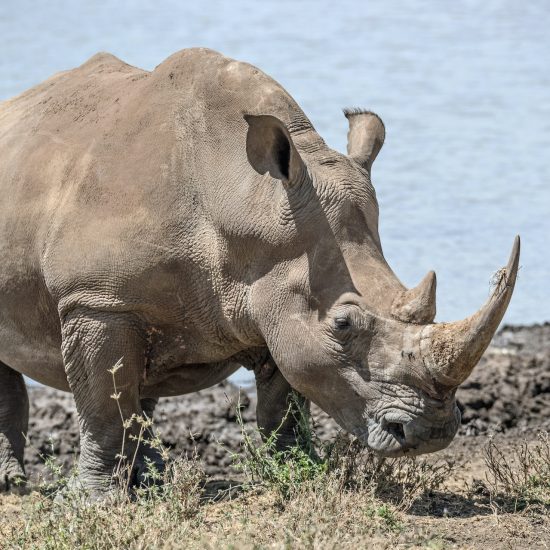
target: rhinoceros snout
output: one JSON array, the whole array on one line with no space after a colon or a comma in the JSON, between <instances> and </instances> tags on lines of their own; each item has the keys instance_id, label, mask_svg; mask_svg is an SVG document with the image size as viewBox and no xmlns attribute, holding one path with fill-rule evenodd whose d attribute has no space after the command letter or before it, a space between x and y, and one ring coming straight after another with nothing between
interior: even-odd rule
<instances>
[{"instance_id":1,"label":"rhinoceros snout","mask_svg":"<svg viewBox=\"0 0 550 550\"><path fill-rule=\"evenodd\" d=\"M453 439L460 424L460 412L455 405L446 418L441 418L436 421L429 421L424 417L400 416L393 413L382 417L377 421L370 424L366 443L370 449L380 456L388 457L413 456L439 451L447 447Z\"/></svg>"}]
</instances>

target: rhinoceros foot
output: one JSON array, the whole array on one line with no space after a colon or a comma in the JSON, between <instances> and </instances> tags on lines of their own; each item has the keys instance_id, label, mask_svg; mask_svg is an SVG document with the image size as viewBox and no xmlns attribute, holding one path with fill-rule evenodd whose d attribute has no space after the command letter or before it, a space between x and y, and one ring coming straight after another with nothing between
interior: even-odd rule
<instances>
[{"instance_id":1,"label":"rhinoceros foot","mask_svg":"<svg viewBox=\"0 0 550 550\"><path fill-rule=\"evenodd\" d=\"M4 463L0 463L0 492L21 492L25 489L27 482L26 476L18 461L14 458L12 458Z\"/></svg>"}]
</instances>

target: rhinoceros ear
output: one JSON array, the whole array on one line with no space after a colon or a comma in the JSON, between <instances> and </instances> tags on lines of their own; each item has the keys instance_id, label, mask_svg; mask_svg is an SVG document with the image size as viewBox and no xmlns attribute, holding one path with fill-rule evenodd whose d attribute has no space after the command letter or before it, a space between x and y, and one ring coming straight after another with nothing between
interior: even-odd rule
<instances>
[{"instance_id":1,"label":"rhinoceros ear","mask_svg":"<svg viewBox=\"0 0 550 550\"><path fill-rule=\"evenodd\" d=\"M269 171L271 176L286 183L292 184L298 182L305 170L305 166L299 154L285 125L276 117L269 115L245 115L245 119L249 125L246 142L246 150L249 162L256 171L262 175Z\"/></svg>"},{"instance_id":2,"label":"rhinoceros ear","mask_svg":"<svg viewBox=\"0 0 550 550\"><path fill-rule=\"evenodd\" d=\"M383 145L385 137L385 128L383 123L379 116L372 112L360 109L344 109L344 114L349 122L348 140L347 149L348 155L362 166L370 173L372 164Z\"/></svg>"}]
</instances>

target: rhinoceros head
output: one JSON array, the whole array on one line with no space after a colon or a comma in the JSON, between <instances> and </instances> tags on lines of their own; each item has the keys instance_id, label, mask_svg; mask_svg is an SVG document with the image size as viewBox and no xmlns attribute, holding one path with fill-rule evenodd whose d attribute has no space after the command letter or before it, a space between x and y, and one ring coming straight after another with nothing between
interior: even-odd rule
<instances>
[{"instance_id":1,"label":"rhinoceros head","mask_svg":"<svg viewBox=\"0 0 550 550\"><path fill-rule=\"evenodd\" d=\"M349 125L347 157L328 148L315 132L292 132L277 118L269 115L247 116L248 130L246 143L248 160L257 173L266 174L264 184L275 186L273 203L264 213L262 257L276 257L254 285L250 296L251 308L271 353L288 383L333 416L342 427L358 437L381 456L428 453L446 447L454 437L461 418L454 398L457 387L467 378L488 345L505 312L515 284L519 257L519 237L515 242L508 266L499 272L499 280L489 301L471 317L454 323L434 323L436 279L431 271L416 288L407 290L390 269L383 256L378 231L378 206L370 178L371 166L385 139L384 125L378 116L366 111L346 111Z\"/></svg>"}]
</instances>

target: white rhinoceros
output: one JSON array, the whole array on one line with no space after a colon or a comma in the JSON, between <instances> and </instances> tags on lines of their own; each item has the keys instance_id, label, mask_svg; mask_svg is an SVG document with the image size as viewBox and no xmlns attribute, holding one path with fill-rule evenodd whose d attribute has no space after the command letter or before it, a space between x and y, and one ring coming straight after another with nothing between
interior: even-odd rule
<instances>
[{"instance_id":1,"label":"white rhinoceros","mask_svg":"<svg viewBox=\"0 0 550 550\"><path fill-rule=\"evenodd\" d=\"M196 391L222 381L242 365L254 370L257 379L259 425L268 432L281 424L292 388L319 406L381 456L428 453L449 445L460 422L454 392L470 373L490 341L510 300L517 272L519 239L491 298L477 313L462 322L435 324L435 275L430 272L418 287L407 291L385 262L378 233L378 205L370 177L371 166L384 141L384 127L378 115L362 110L344 112L349 120L348 155L329 149L297 104L282 87L255 67L202 48L177 52L151 72L132 67L109 54L98 54L79 68L59 74L0 106L0 478L5 485L23 474L23 449L28 417L28 399L22 374L75 395L81 430L80 476L87 488L100 493L108 481L121 446L122 426L109 370L122 357L124 366L117 374L123 416L153 411L157 398ZM279 444L284 447L296 439L296 421L289 415L281 429ZM137 482L146 456L158 461L152 450L138 449Z\"/></svg>"}]
</instances>

